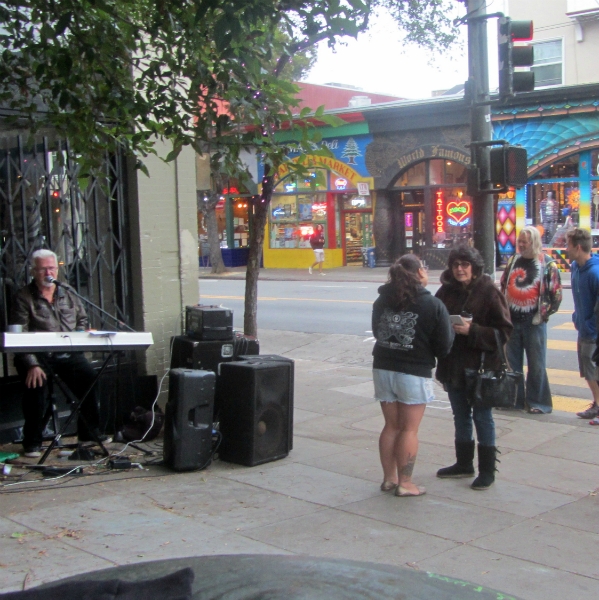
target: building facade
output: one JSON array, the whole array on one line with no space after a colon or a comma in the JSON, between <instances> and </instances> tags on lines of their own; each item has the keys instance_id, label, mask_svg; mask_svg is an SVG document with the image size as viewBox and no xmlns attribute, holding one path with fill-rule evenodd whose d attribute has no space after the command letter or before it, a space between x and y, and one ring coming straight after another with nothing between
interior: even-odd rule
<instances>
[{"instance_id":1,"label":"building facade","mask_svg":"<svg viewBox=\"0 0 599 600\"><path fill-rule=\"evenodd\" d=\"M339 128L323 128L323 143L331 150L332 158L313 156L313 170L300 182L281 171L272 203L264 246L264 267L306 268L312 261L308 238L315 224L323 224L326 234L326 267L360 264L367 248L374 245L377 266L388 266L403 253L416 252L434 268L442 268L452 246L471 242L475 206L467 192L467 171L471 160L467 146L470 140L469 110L463 98L438 98L422 101L409 101L362 108L359 112L335 111L349 123ZM575 224L593 229L594 240L599 243L599 176L598 165L599 137L599 85L553 87L520 95L508 103L493 105L493 136L527 148L529 181L524 188L496 196L496 238L498 257L504 262L514 253L517 233L525 224L539 227L545 247L564 264L565 232Z\"/></svg>"}]
</instances>

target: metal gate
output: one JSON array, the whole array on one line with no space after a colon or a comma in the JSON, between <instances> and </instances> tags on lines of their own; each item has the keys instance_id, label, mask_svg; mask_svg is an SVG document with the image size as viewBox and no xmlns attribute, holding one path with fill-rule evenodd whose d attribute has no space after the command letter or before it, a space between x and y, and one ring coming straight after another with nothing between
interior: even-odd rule
<instances>
[{"instance_id":1,"label":"metal gate","mask_svg":"<svg viewBox=\"0 0 599 600\"><path fill-rule=\"evenodd\" d=\"M89 180L81 179L79 166L73 162L67 142L52 136L35 137L0 131L0 332L5 330L13 294L30 281L29 258L36 249L45 248L53 250L58 256L62 277L82 295L125 323L131 324L132 316L129 270L130 259L125 195L126 185L125 158L118 152L106 156L101 175ZM93 327L114 329L114 323L88 306L88 313ZM6 354L3 356L1 377L7 374Z\"/></svg>"}]
</instances>

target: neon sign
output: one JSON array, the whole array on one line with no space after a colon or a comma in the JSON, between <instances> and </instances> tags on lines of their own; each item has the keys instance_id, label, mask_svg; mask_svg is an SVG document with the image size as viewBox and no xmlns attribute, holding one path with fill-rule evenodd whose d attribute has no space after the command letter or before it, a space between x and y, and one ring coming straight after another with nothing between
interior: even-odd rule
<instances>
[{"instance_id":1,"label":"neon sign","mask_svg":"<svg viewBox=\"0 0 599 600\"><path fill-rule=\"evenodd\" d=\"M435 229L437 233L442 233L445 231L444 226L443 201L442 192L440 190L436 192L436 206L435 225Z\"/></svg>"},{"instance_id":2,"label":"neon sign","mask_svg":"<svg viewBox=\"0 0 599 600\"><path fill-rule=\"evenodd\" d=\"M336 189L341 190L342 190L346 189L347 185L347 180L343 178L340 177L335 180L335 185Z\"/></svg>"},{"instance_id":3,"label":"neon sign","mask_svg":"<svg viewBox=\"0 0 599 600\"><path fill-rule=\"evenodd\" d=\"M452 201L447 204L446 211L450 218L448 220L449 224L462 227L468 225L470 221L469 215L471 211L471 206L469 202L463 201L458 202Z\"/></svg>"},{"instance_id":4,"label":"neon sign","mask_svg":"<svg viewBox=\"0 0 599 600\"><path fill-rule=\"evenodd\" d=\"M314 230L312 226L300 226L300 230L301 236L305 237L310 236L314 233Z\"/></svg>"}]
</instances>

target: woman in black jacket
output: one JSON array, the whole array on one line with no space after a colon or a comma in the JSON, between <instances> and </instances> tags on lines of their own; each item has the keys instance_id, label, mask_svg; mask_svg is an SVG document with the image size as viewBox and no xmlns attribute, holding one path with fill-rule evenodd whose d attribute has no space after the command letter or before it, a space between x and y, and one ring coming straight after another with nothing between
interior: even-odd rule
<instances>
[{"instance_id":1,"label":"woman in black jacket","mask_svg":"<svg viewBox=\"0 0 599 600\"><path fill-rule=\"evenodd\" d=\"M478 441L479 475L471 485L472 489L485 490L493 483L496 458L495 427L491 408L471 408L466 396L465 368L479 369L481 353L485 351L485 368L495 370L502 366L494 330L499 331L500 343L505 345L513 329L506 300L489 276L483 273L484 261L476 249L466 246L459 246L450 252L447 270L442 273L441 280L442 286L435 295L444 303L451 315L469 314L470 318L461 325L453 325L456 336L450 353L440 361L435 375L447 390L453 413L455 429L455 446L457 461L454 465L439 470L436 475L441 478L473 477L475 473L473 463L475 445L473 432L475 428Z\"/></svg>"},{"instance_id":2,"label":"woman in black jacket","mask_svg":"<svg viewBox=\"0 0 599 600\"><path fill-rule=\"evenodd\" d=\"M436 360L449 352L454 337L448 313L442 303L431 295L425 288L428 282L427 272L416 255L409 254L401 257L390 269L388 282L379 288L379 297L373 305L372 322L373 334L376 340L373 352L373 377L376 399L380 401L385 423L379 442L380 458L385 478L381 486L382 491L395 490L395 496L417 496L425 494L425 489L414 484L411 479L418 448L418 429L427 404L434 399L432 373Z\"/></svg>"}]
</instances>

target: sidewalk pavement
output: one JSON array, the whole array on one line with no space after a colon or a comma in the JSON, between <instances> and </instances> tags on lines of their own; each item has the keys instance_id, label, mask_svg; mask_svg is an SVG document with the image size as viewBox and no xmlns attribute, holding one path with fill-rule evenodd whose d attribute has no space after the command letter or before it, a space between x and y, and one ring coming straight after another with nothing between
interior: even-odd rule
<instances>
[{"instance_id":1,"label":"sidewalk pavement","mask_svg":"<svg viewBox=\"0 0 599 600\"><path fill-rule=\"evenodd\" d=\"M372 268L348 266L324 270L326 278L331 281L356 282L378 282L382 284L386 281L388 273L388 267L382 267ZM311 276L307 269L273 269L261 268L259 278L263 280L292 281L303 281L319 277L316 269ZM217 275L211 273L211 268L200 267L200 279L213 278L237 280L245 279L246 267L228 267L226 272ZM442 270L429 270L429 280L432 285L438 283ZM570 272L562 272L561 277L563 288L570 288ZM499 282L503 271L497 270L495 280Z\"/></svg>"},{"instance_id":2,"label":"sidewalk pavement","mask_svg":"<svg viewBox=\"0 0 599 600\"><path fill-rule=\"evenodd\" d=\"M487 492L471 491L469 479L439 480L435 476L436 469L453 463L453 424L446 394L437 388L437 400L426 412L420 431L420 449L413 478L429 490L422 498L398 498L378 490L382 477L378 454L378 436L383 424L379 406L372 398L371 345L357 336L261 331L261 353L281 354L295 359L295 412L294 447L287 458L249 469L215 460L206 470L177 474L157 465L127 472L99 471L94 475L4 487L10 481L18 483L23 471L13 467L13 478L4 477L0 498L0 591L18 590L84 572L157 559L222 554L281 554L357 560L433 572L495 589L525 600L570 599L595 600L599 586L599 503L597 495L599 484L599 431L570 414L557 412L539 417L519 412L503 412L496 415L500 461L496 482Z\"/></svg>"}]
</instances>

